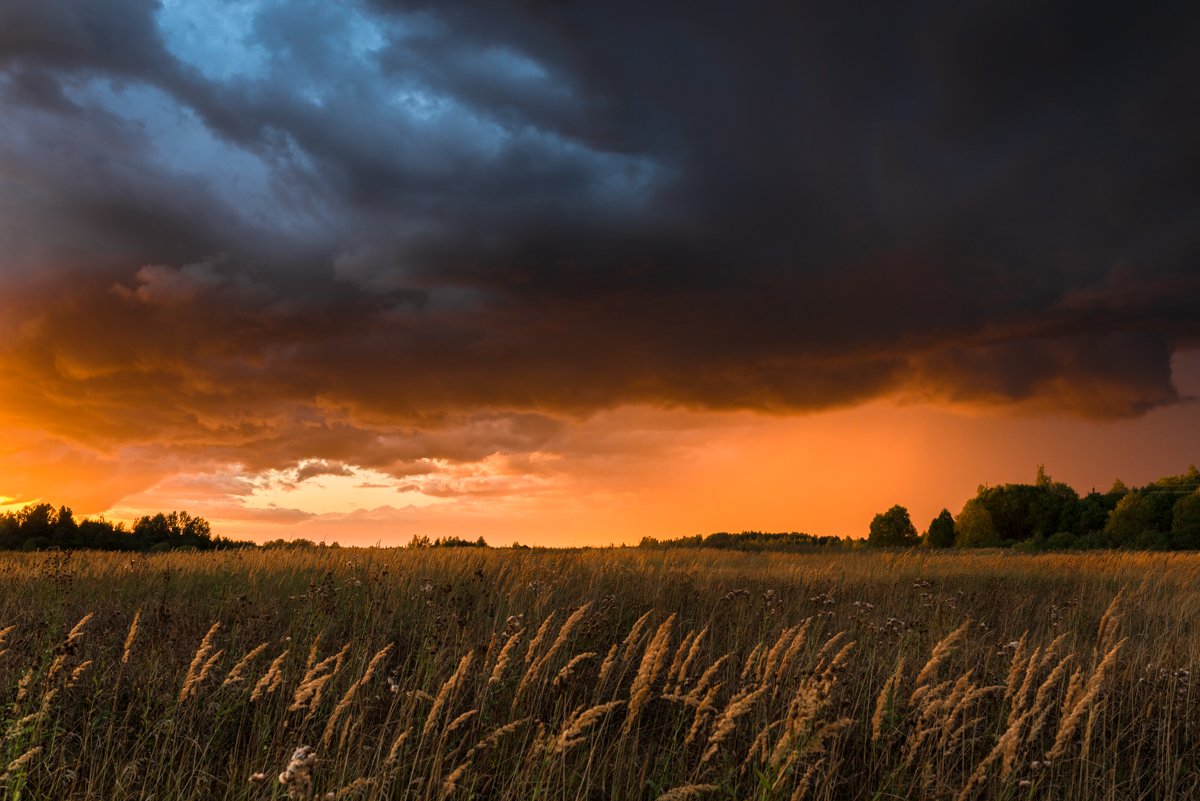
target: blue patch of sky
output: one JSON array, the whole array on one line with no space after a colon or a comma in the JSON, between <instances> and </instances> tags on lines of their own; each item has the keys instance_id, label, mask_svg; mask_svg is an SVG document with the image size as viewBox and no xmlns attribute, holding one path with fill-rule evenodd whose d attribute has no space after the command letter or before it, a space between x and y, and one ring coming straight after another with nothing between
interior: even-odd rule
<instances>
[{"instance_id":1,"label":"blue patch of sky","mask_svg":"<svg viewBox=\"0 0 1200 801\"><path fill-rule=\"evenodd\" d=\"M487 69L496 71L511 79L522 82L537 81L543 81L549 78L549 74L543 66L535 60L519 52L508 47L492 47L483 51L480 56L480 60Z\"/></svg>"},{"instance_id":2,"label":"blue patch of sky","mask_svg":"<svg viewBox=\"0 0 1200 801\"><path fill-rule=\"evenodd\" d=\"M137 152L144 165L161 175L197 181L249 224L269 229L300 232L313 224L312 216L283 201L277 189L276 166L270 165L258 154L235 145L213 133L192 109L180 103L171 95L150 84L117 83L104 78L93 78L68 88L67 93L73 102L86 109L98 110L121 122L130 137L135 137L146 145ZM285 153L281 156L292 169L301 167Z\"/></svg>"},{"instance_id":3,"label":"blue patch of sky","mask_svg":"<svg viewBox=\"0 0 1200 801\"><path fill-rule=\"evenodd\" d=\"M255 79L265 75L269 58L267 50L255 40L254 29L260 3L249 0L162 0L156 19L166 48L181 62L195 68L209 81L227 81L240 78Z\"/></svg>"},{"instance_id":4,"label":"blue patch of sky","mask_svg":"<svg viewBox=\"0 0 1200 801\"><path fill-rule=\"evenodd\" d=\"M407 40L447 37L448 29L429 13L373 15L356 3L319 0L164 0L157 19L167 49L214 84L237 82L259 85L261 91L286 94L315 113L322 124L343 129L337 138L396 162L407 174L451 178L459 170L484 171L515 146L541 153L537 170L580 172L575 203L609 205L634 211L668 172L647 156L603 152L536 122L501 116L423 81L421 73L473 75L485 85L512 87L520 93L562 103L578 103L569 86L532 57L504 44L468 51L427 47L411 54L421 69L384 73L378 55L389 47L404 47ZM154 142L162 164L206 174L231 202L259 217L270 217L268 165L252 154L219 141L196 117L154 89L125 89L118 111L139 120ZM96 99L110 105L117 99L111 87Z\"/></svg>"}]
</instances>

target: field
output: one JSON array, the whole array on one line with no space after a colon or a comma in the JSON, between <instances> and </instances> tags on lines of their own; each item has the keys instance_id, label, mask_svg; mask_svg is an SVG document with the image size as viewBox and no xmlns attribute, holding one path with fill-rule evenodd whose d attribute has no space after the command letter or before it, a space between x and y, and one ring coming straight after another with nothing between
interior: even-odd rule
<instances>
[{"instance_id":1,"label":"field","mask_svg":"<svg viewBox=\"0 0 1200 801\"><path fill-rule=\"evenodd\" d=\"M11 554L0 557L0 797L16 799L900 799L1183 799L1200 797L1200 555L868 552L775 555L702 551L534 551L430 549L253 551L132 557L113 554Z\"/></svg>"}]
</instances>

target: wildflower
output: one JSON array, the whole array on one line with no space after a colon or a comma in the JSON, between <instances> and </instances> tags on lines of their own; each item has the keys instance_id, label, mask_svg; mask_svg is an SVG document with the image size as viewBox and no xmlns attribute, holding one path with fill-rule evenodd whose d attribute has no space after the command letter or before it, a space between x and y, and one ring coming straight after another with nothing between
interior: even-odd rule
<instances>
[{"instance_id":1,"label":"wildflower","mask_svg":"<svg viewBox=\"0 0 1200 801\"><path fill-rule=\"evenodd\" d=\"M313 778L312 774L317 758L315 750L309 746L303 745L295 750L286 768L278 777L280 784L284 785L287 791L289 799L307 799L311 796Z\"/></svg>"}]
</instances>

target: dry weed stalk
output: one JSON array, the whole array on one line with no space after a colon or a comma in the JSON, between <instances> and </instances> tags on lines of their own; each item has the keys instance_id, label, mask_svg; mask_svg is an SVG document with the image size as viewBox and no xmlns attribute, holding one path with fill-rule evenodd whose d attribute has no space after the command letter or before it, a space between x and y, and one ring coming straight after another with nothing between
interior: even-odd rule
<instances>
[{"instance_id":1,"label":"dry weed stalk","mask_svg":"<svg viewBox=\"0 0 1200 801\"><path fill-rule=\"evenodd\" d=\"M369 777L361 777L356 779L350 784L335 791L327 792L323 797L323 801L341 801L359 796L376 785L376 779Z\"/></svg>"},{"instance_id":2,"label":"dry weed stalk","mask_svg":"<svg viewBox=\"0 0 1200 801\"><path fill-rule=\"evenodd\" d=\"M528 667L520 682L514 695L514 709L520 700L525 690L541 677L549 664L566 643L574 629L584 617L591 606L590 602L582 605L571 614L564 623L555 639L546 653L532 662Z\"/></svg>"},{"instance_id":3,"label":"dry weed stalk","mask_svg":"<svg viewBox=\"0 0 1200 801\"><path fill-rule=\"evenodd\" d=\"M543 660L547 664L555 654L565 646L570 636L591 608L591 602L586 602L579 607L567 618Z\"/></svg>"},{"instance_id":4,"label":"dry weed stalk","mask_svg":"<svg viewBox=\"0 0 1200 801\"><path fill-rule=\"evenodd\" d=\"M388 754L385 760L385 766L393 766L398 761L399 755L406 741L408 740L412 733L412 729L406 729L397 736L393 741Z\"/></svg>"},{"instance_id":5,"label":"dry weed stalk","mask_svg":"<svg viewBox=\"0 0 1200 801\"><path fill-rule=\"evenodd\" d=\"M1041 660L1041 647L1034 649L1021 670L1022 681L1018 689L1014 692L1010 701L1010 710L1007 718L1006 725L1010 725L1025 712L1030 693L1036 680L1037 666Z\"/></svg>"},{"instance_id":6,"label":"dry weed stalk","mask_svg":"<svg viewBox=\"0 0 1200 801\"><path fill-rule=\"evenodd\" d=\"M522 718L510 723L497 727L473 746L467 754L467 761L472 760L481 753L494 748L500 740L514 733L531 722L531 718Z\"/></svg>"},{"instance_id":7,"label":"dry weed stalk","mask_svg":"<svg viewBox=\"0 0 1200 801\"><path fill-rule=\"evenodd\" d=\"M714 663L707 668L687 696L690 701L695 702L700 700L708 690L726 664L735 658L734 654L730 652L717 659Z\"/></svg>"},{"instance_id":8,"label":"dry weed stalk","mask_svg":"<svg viewBox=\"0 0 1200 801\"><path fill-rule=\"evenodd\" d=\"M464 761L447 776L442 785L441 793L443 798L450 796L457 790L459 782L465 774L470 765L469 761Z\"/></svg>"},{"instance_id":9,"label":"dry weed stalk","mask_svg":"<svg viewBox=\"0 0 1200 801\"><path fill-rule=\"evenodd\" d=\"M795 626L784 629L777 638L775 642L767 651L766 657L759 666L759 681L763 681L769 676L773 675L776 665L785 650L791 643L794 636L799 630L800 626Z\"/></svg>"},{"instance_id":10,"label":"dry weed stalk","mask_svg":"<svg viewBox=\"0 0 1200 801\"><path fill-rule=\"evenodd\" d=\"M274 693L282 683L282 673L281 668L283 663L290 651L285 650L273 660L267 670L254 686L250 698L251 703L258 702L264 695Z\"/></svg>"},{"instance_id":11,"label":"dry weed stalk","mask_svg":"<svg viewBox=\"0 0 1200 801\"><path fill-rule=\"evenodd\" d=\"M1012 722L1001 736L992 750L976 767L958 796L958 801L967 801L986 780L990 769L995 762L1002 759L1008 760L1006 756L1014 753L1019 743L1020 732L1028 718L1032 715L1032 711L1028 711Z\"/></svg>"},{"instance_id":12,"label":"dry weed stalk","mask_svg":"<svg viewBox=\"0 0 1200 801\"><path fill-rule=\"evenodd\" d=\"M442 738L447 738L478 715L478 709L473 709L461 714L448 724L442 734Z\"/></svg>"},{"instance_id":13,"label":"dry weed stalk","mask_svg":"<svg viewBox=\"0 0 1200 801\"><path fill-rule=\"evenodd\" d=\"M675 691L678 694L682 692L682 686L690 673L692 667L699 655L702 644L709 631L707 624L700 632L693 637L686 656L672 677L676 684Z\"/></svg>"},{"instance_id":14,"label":"dry weed stalk","mask_svg":"<svg viewBox=\"0 0 1200 801\"><path fill-rule=\"evenodd\" d=\"M631 731L639 714L651 698L653 685L665 664L670 645L671 632L676 617L673 613L659 626L646 649L630 689L629 713L625 723L625 732Z\"/></svg>"},{"instance_id":15,"label":"dry weed stalk","mask_svg":"<svg viewBox=\"0 0 1200 801\"><path fill-rule=\"evenodd\" d=\"M1044 727L1049 715L1056 705L1052 703L1051 692L1065 673L1068 663L1073 659L1072 654L1065 655L1048 675L1039 688L1030 707L1030 711L1035 715L1025 736L1025 741L1031 743L1036 742ZM1010 769L1011 765L1005 767Z\"/></svg>"},{"instance_id":16,"label":"dry weed stalk","mask_svg":"<svg viewBox=\"0 0 1200 801\"><path fill-rule=\"evenodd\" d=\"M1028 632L1025 632L1017 642L1013 653L1007 680L1004 701L1008 704L1017 692L1017 687L1024 677L1027 664L1027 657L1026 652Z\"/></svg>"},{"instance_id":17,"label":"dry weed stalk","mask_svg":"<svg viewBox=\"0 0 1200 801\"><path fill-rule=\"evenodd\" d=\"M82 617L70 631L65 643L68 647L74 645L77 640L83 636L84 629L94 616L94 612L90 612Z\"/></svg>"},{"instance_id":18,"label":"dry weed stalk","mask_svg":"<svg viewBox=\"0 0 1200 801\"><path fill-rule=\"evenodd\" d=\"M307 676L313 669L316 664L320 646L323 637L323 633L319 633L314 639L307 657L305 665L305 675Z\"/></svg>"},{"instance_id":19,"label":"dry weed stalk","mask_svg":"<svg viewBox=\"0 0 1200 801\"><path fill-rule=\"evenodd\" d=\"M1004 689L1004 685L993 685L980 687L970 686L957 702L944 717L938 748L944 754L951 753L962 741L966 734L981 718L968 718L968 713L972 706L986 696Z\"/></svg>"},{"instance_id":20,"label":"dry weed stalk","mask_svg":"<svg viewBox=\"0 0 1200 801\"><path fill-rule=\"evenodd\" d=\"M775 720L764 725L751 744L739 769L744 772L757 762L765 762L769 756L770 750L767 744L778 728L784 725L785 720Z\"/></svg>"},{"instance_id":21,"label":"dry weed stalk","mask_svg":"<svg viewBox=\"0 0 1200 801\"><path fill-rule=\"evenodd\" d=\"M691 645L696 636L696 631L689 631L683 638L676 649L673 657L665 675L665 680L668 684L674 682L685 658L690 650Z\"/></svg>"},{"instance_id":22,"label":"dry weed stalk","mask_svg":"<svg viewBox=\"0 0 1200 801\"><path fill-rule=\"evenodd\" d=\"M18 689L15 700L18 704L26 698L33 681L34 676L34 672L33 668L28 668L18 683Z\"/></svg>"},{"instance_id":23,"label":"dry weed stalk","mask_svg":"<svg viewBox=\"0 0 1200 801\"><path fill-rule=\"evenodd\" d=\"M42 752L42 746L33 746L22 754L11 761L7 766L4 774L0 775L0 781L6 781L11 778L12 774L19 772L27 766Z\"/></svg>"},{"instance_id":24,"label":"dry weed stalk","mask_svg":"<svg viewBox=\"0 0 1200 801\"><path fill-rule=\"evenodd\" d=\"M377 652L370 661L362 676L350 686L335 708L328 721L322 737L322 744L327 746L332 738L334 730L338 721L348 708L361 687L370 681L378 665L393 649L394 645L390 642Z\"/></svg>"},{"instance_id":25,"label":"dry weed stalk","mask_svg":"<svg viewBox=\"0 0 1200 801\"><path fill-rule=\"evenodd\" d=\"M716 684L709 688L701 700L697 704L692 723L685 741L685 747L689 747L696 740L706 723L717 714L716 701L723 684Z\"/></svg>"},{"instance_id":26,"label":"dry weed stalk","mask_svg":"<svg viewBox=\"0 0 1200 801\"><path fill-rule=\"evenodd\" d=\"M489 680L489 685L493 685L501 681L504 673L511 661L513 655L522 635L522 631L517 631L510 635L501 649Z\"/></svg>"},{"instance_id":27,"label":"dry weed stalk","mask_svg":"<svg viewBox=\"0 0 1200 801\"><path fill-rule=\"evenodd\" d=\"M707 748L700 761L700 766L706 765L719 751L721 746L733 733L736 728L738 719L748 713L756 702L765 693L766 687L761 687L752 691L745 691L734 697L715 722L712 734L708 737Z\"/></svg>"},{"instance_id":28,"label":"dry weed stalk","mask_svg":"<svg viewBox=\"0 0 1200 801\"><path fill-rule=\"evenodd\" d=\"M94 660L86 660L74 668L67 681L64 689L69 689L74 686L91 666Z\"/></svg>"},{"instance_id":29,"label":"dry weed stalk","mask_svg":"<svg viewBox=\"0 0 1200 801\"><path fill-rule=\"evenodd\" d=\"M1038 664L1037 669L1039 673L1045 670L1057 656L1059 648L1067 636L1066 631L1055 637L1045 648L1043 652L1042 657Z\"/></svg>"},{"instance_id":30,"label":"dry weed stalk","mask_svg":"<svg viewBox=\"0 0 1200 801\"><path fill-rule=\"evenodd\" d=\"M821 681L826 682L832 682L838 673L844 670L848 662L850 652L856 647L856 643L852 641L844 644L840 650L830 659L821 672L820 677Z\"/></svg>"},{"instance_id":31,"label":"dry weed stalk","mask_svg":"<svg viewBox=\"0 0 1200 801\"><path fill-rule=\"evenodd\" d=\"M621 645L627 655L636 648L649 623L654 612L651 608L635 621L627 635L622 642Z\"/></svg>"},{"instance_id":32,"label":"dry weed stalk","mask_svg":"<svg viewBox=\"0 0 1200 801\"><path fill-rule=\"evenodd\" d=\"M8 636L17 628L15 624L14 625L10 625L0 630L0 656L7 652L3 647Z\"/></svg>"},{"instance_id":33,"label":"dry weed stalk","mask_svg":"<svg viewBox=\"0 0 1200 801\"><path fill-rule=\"evenodd\" d=\"M1119 612L1125 598L1125 588L1121 588L1111 601L1098 624L1098 630L1095 655L1097 659L1101 654L1108 654L1115 645L1120 617Z\"/></svg>"},{"instance_id":34,"label":"dry weed stalk","mask_svg":"<svg viewBox=\"0 0 1200 801\"><path fill-rule=\"evenodd\" d=\"M534 637L530 642L525 655L525 662L528 667L533 663L536 652L547 635L556 613L552 611L543 621L539 627Z\"/></svg>"},{"instance_id":35,"label":"dry weed stalk","mask_svg":"<svg viewBox=\"0 0 1200 801\"><path fill-rule=\"evenodd\" d=\"M618 700L594 706L570 717L565 723L562 731L555 742L554 749L556 753L563 753L585 741L590 729L610 714L624 705L624 701Z\"/></svg>"},{"instance_id":36,"label":"dry weed stalk","mask_svg":"<svg viewBox=\"0 0 1200 801\"><path fill-rule=\"evenodd\" d=\"M47 672L45 683L51 683L65 667L69 658L74 652L75 643L83 636L84 629L95 613L89 612L77 622L61 645L55 649L56 656Z\"/></svg>"},{"instance_id":37,"label":"dry weed stalk","mask_svg":"<svg viewBox=\"0 0 1200 801\"><path fill-rule=\"evenodd\" d=\"M1090 712L1102 688L1106 677L1126 641L1122 639L1113 644L1089 679L1083 691L1071 710L1061 721L1052 746L1046 755L1047 759L1056 760L1065 755L1068 743L1083 721L1083 716Z\"/></svg>"},{"instance_id":38,"label":"dry weed stalk","mask_svg":"<svg viewBox=\"0 0 1200 801\"><path fill-rule=\"evenodd\" d=\"M743 664L742 670L739 676L739 683L744 686L749 683L752 676L757 676L764 647L763 643L757 643L747 656Z\"/></svg>"},{"instance_id":39,"label":"dry weed stalk","mask_svg":"<svg viewBox=\"0 0 1200 801\"><path fill-rule=\"evenodd\" d=\"M815 762L809 766L790 798L790 801L802 801L808 794L820 763Z\"/></svg>"},{"instance_id":40,"label":"dry weed stalk","mask_svg":"<svg viewBox=\"0 0 1200 801\"><path fill-rule=\"evenodd\" d=\"M598 658L597 652L584 652L573 657L556 675L551 685L556 689L560 689L572 681L575 675L576 671L581 671L582 666L586 663Z\"/></svg>"},{"instance_id":41,"label":"dry weed stalk","mask_svg":"<svg viewBox=\"0 0 1200 801\"><path fill-rule=\"evenodd\" d=\"M602 688L606 685L617 660L617 656L620 646L619 644L613 644L602 663L597 680L597 687Z\"/></svg>"},{"instance_id":42,"label":"dry weed stalk","mask_svg":"<svg viewBox=\"0 0 1200 801\"><path fill-rule=\"evenodd\" d=\"M934 648L929 659L917 676L914 683L917 687L923 686L949 656L953 650L964 637L969 629L971 620L967 619L957 628L945 636Z\"/></svg>"},{"instance_id":43,"label":"dry weed stalk","mask_svg":"<svg viewBox=\"0 0 1200 801\"><path fill-rule=\"evenodd\" d=\"M1084 672L1081 667L1077 667L1073 672L1069 680L1067 688L1059 711L1060 717L1065 717L1073 707L1083 689L1084 685L1083 680Z\"/></svg>"},{"instance_id":44,"label":"dry weed stalk","mask_svg":"<svg viewBox=\"0 0 1200 801\"><path fill-rule=\"evenodd\" d=\"M1088 718L1082 740L1080 752L1080 759L1086 763L1090 757L1090 750L1094 735L1094 727L1106 708L1106 700L1102 698L1091 706L1088 713Z\"/></svg>"},{"instance_id":45,"label":"dry weed stalk","mask_svg":"<svg viewBox=\"0 0 1200 801\"><path fill-rule=\"evenodd\" d=\"M465 676L474 657L474 651L470 651L462 657L456 670L443 685L435 699L422 729L422 740L427 739L431 734L442 709Z\"/></svg>"},{"instance_id":46,"label":"dry weed stalk","mask_svg":"<svg viewBox=\"0 0 1200 801\"><path fill-rule=\"evenodd\" d=\"M844 630L840 630L831 635L819 649L814 659L814 664L819 664L823 662L828 658L829 654L833 653L833 649L838 647L842 640L848 636L848 632Z\"/></svg>"},{"instance_id":47,"label":"dry weed stalk","mask_svg":"<svg viewBox=\"0 0 1200 801\"><path fill-rule=\"evenodd\" d=\"M347 642L339 652L316 663L310 651L309 666L293 694L293 701L288 709L289 713L308 709L310 715L318 707L323 688L339 671L343 658L351 646Z\"/></svg>"},{"instance_id":48,"label":"dry weed stalk","mask_svg":"<svg viewBox=\"0 0 1200 801\"><path fill-rule=\"evenodd\" d=\"M888 709L894 705L897 686L902 676L905 661L902 655L897 660L896 668L886 681L877 696L874 713L871 720L872 742L877 743L882 736L884 724Z\"/></svg>"},{"instance_id":49,"label":"dry weed stalk","mask_svg":"<svg viewBox=\"0 0 1200 801\"><path fill-rule=\"evenodd\" d=\"M222 686L228 686L242 682L245 678L245 672L251 662L268 647L265 642L257 646L247 653L238 661L222 683Z\"/></svg>"},{"instance_id":50,"label":"dry weed stalk","mask_svg":"<svg viewBox=\"0 0 1200 801\"><path fill-rule=\"evenodd\" d=\"M794 634L791 643L785 651L779 661L776 671L781 676L786 673L794 661L807 640L807 636L812 624L812 618L806 618L800 625Z\"/></svg>"},{"instance_id":51,"label":"dry weed stalk","mask_svg":"<svg viewBox=\"0 0 1200 801\"><path fill-rule=\"evenodd\" d=\"M129 661L138 632L140 623L141 609L139 608L132 620L125 639L121 661L122 666L126 665Z\"/></svg>"},{"instance_id":52,"label":"dry weed stalk","mask_svg":"<svg viewBox=\"0 0 1200 801\"><path fill-rule=\"evenodd\" d=\"M200 683L203 679L202 674L207 675L207 670L211 669L212 663L209 658L213 648L213 640L220 626L220 621L213 623L201 642L194 655L179 694L177 702L181 704L196 693Z\"/></svg>"}]
</instances>

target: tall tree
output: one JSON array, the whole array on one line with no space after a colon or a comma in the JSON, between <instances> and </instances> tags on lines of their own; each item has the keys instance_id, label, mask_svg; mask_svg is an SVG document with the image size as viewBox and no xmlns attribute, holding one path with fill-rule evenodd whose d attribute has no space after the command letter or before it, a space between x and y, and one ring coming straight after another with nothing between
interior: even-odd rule
<instances>
[{"instance_id":1,"label":"tall tree","mask_svg":"<svg viewBox=\"0 0 1200 801\"><path fill-rule=\"evenodd\" d=\"M935 548L945 548L952 547L955 543L955 525L953 517L949 511L944 508L937 517L932 520L927 530L923 543L926 547Z\"/></svg>"},{"instance_id":2,"label":"tall tree","mask_svg":"<svg viewBox=\"0 0 1200 801\"><path fill-rule=\"evenodd\" d=\"M875 516L870 525L868 541L869 545L879 547L906 547L919 545L919 538L917 532L911 521L908 510L900 505L895 505L888 510Z\"/></svg>"},{"instance_id":3,"label":"tall tree","mask_svg":"<svg viewBox=\"0 0 1200 801\"><path fill-rule=\"evenodd\" d=\"M972 498L966 502L955 521L956 538L954 543L958 547L996 547L1002 543L988 508L977 498Z\"/></svg>"},{"instance_id":4,"label":"tall tree","mask_svg":"<svg viewBox=\"0 0 1200 801\"><path fill-rule=\"evenodd\" d=\"M1180 498L1173 506L1170 546L1176 549L1200 549L1200 491Z\"/></svg>"},{"instance_id":5,"label":"tall tree","mask_svg":"<svg viewBox=\"0 0 1200 801\"><path fill-rule=\"evenodd\" d=\"M1114 547L1143 547L1154 543L1162 533L1158 528L1159 518L1155 504L1145 494L1135 491L1123 496L1109 515L1104 531L1110 545Z\"/></svg>"}]
</instances>

